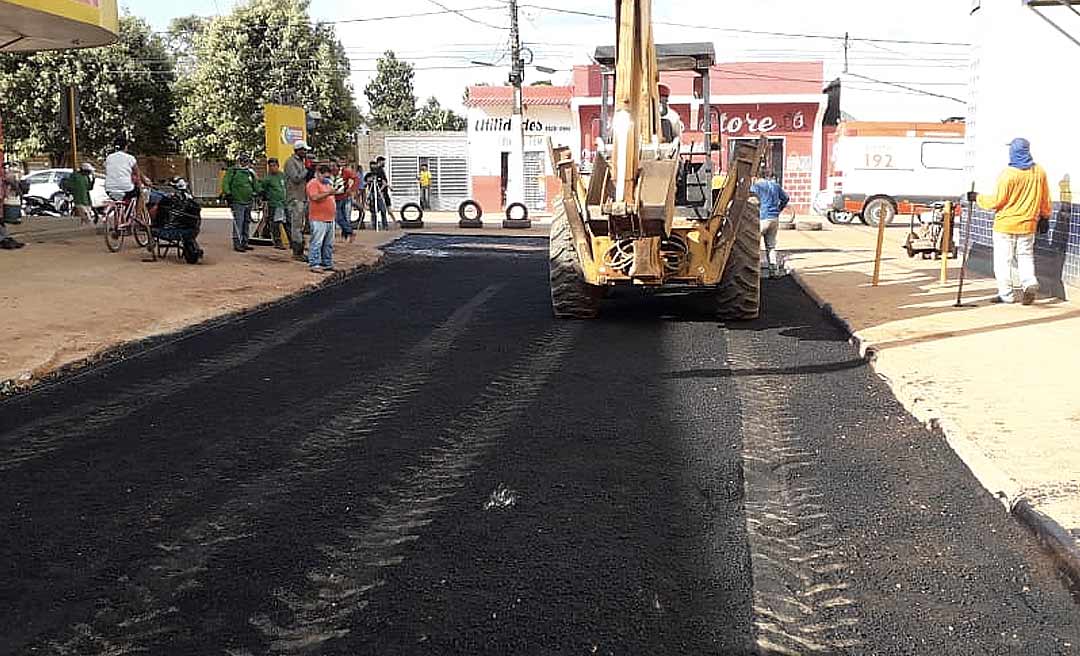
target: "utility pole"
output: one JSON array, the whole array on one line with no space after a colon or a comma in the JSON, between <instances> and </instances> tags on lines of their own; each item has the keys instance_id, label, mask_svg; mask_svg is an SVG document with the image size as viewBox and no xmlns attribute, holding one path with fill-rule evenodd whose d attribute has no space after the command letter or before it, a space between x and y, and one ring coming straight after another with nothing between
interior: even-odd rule
<instances>
[{"instance_id":1,"label":"utility pole","mask_svg":"<svg viewBox=\"0 0 1080 656\"><path fill-rule=\"evenodd\" d=\"M849 69L848 62L849 40L849 33L845 31L844 40L844 67L843 71L846 75Z\"/></svg>"},{"instance_id":2,"label":"utility pole","mask_svg":"<svg viewBox=\"0 0 1080 656\"><path fill-rule=\"evenodd\" d=\"M509 160L506 196L506 205L516 202L524 202L524 136L523 113L523 82L525 65L522 56L518 17L518 0L509 0L510 18L510 32L512 67L509 81L513 88L513 111L511 119L511 148Z\"/></svg>"},{"instance_id":3,"label":"utility pole","mask_svg":"<svg viewBox=\"0 0 1080 656\"><path fill-rule=\"evenodd\" d=\"M72 158L72 169L75 174L79 169L78 157L77 132L78 105L76 95L76 89L74 85L70 85L68 90L69 124Z\"/></svg>"}]
</instances>

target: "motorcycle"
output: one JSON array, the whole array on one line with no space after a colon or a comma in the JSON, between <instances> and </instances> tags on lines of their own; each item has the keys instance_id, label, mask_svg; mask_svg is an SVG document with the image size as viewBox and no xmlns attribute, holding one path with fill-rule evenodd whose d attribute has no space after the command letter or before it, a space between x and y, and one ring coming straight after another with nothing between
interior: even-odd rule
<instances>
[{"instance_id":1,"label":"motorcycle","mask_svg":"<svg viewBox=\"0 0 1080 656\"><path fill-rule=\"evenodd\" d=\"M23 197L22 203L24 215L29 216L62 217L67 215L61 210L64 208L58 208L51 200L36 196L27 195Z\"/></svg>"}]
</instances>

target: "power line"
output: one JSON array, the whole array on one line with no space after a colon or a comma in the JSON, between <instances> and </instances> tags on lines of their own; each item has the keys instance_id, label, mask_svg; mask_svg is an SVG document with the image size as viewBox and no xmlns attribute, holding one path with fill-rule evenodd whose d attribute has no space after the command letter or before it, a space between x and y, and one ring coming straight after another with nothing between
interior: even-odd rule
<instances>
[{"instance_id":1,"label":"power line","mask_svg":"<svg viewBox=\"0 0 1080 656\"><path fill-rule=\"evenodd\" d=\"M892 86L910 91L916 93L928 96L949 100L966 105L967 101L955 97L919 89L900 83L879 80L865 76L853 73L848 73L848 75L862 79L874 83Z\"/></svg>"},{"instance_id":2,"label":"power line","mask_svg":"<svg viewBox=\"0 0 1080 656\"><path fill-rule=\"evenodd\" d=\"M419 12L418 13L395 15L332 20L317 21L316 24L335 24L358 23L426 17L450 14L456 14L478 23L478 21L463 15L463 12L502 10L501 6L485 6L460 9L451 9L442 5L437 2L432 2L443 9L439 11ZM508 28L498 27L481 23L496 29L506 29Z\"/></svg>"},{"instance_id":3,"label":"power line","mask_svg":"<svg viewBox=\"0 0 1080 656\"><path fill-rule=\"evenodd\" d=\"M653 24L677 27L763 36L809 39L818 39L836 41L843 41L849 37L839 35L778 32L682 23L668 21L654 20ZM953 42L889 39L850 37L849 41L873 43L882 43L949 46L958 47L970 47L969 43ZM566 14L606 20L615 20L614 16L592 12L531 4L523 4L524 7Z\"/></svg>"},{"instance_id":4,"label":"power line","mask_svg":"<svg viewBox=\"0 0 1080 656\"><path fill-rule=\"evenodd\" d=\"M448 7L437 0L428 0L428 2L437 6L446 11L454 14L471 22L491 29L502 30L509 29L504 27L494 25L471 17L464 13L465 10L459 10Z\"/></svg>"}]
</instances>

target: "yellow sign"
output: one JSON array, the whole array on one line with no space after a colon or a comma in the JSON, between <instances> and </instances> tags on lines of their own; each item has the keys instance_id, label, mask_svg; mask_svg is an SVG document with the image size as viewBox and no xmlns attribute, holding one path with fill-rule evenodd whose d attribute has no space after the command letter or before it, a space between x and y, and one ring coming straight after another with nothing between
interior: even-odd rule
<instances>
[{"instance_id":1,"label":"yellow sign","mask_svg":"<svg viewBox=\"0 0 1080 656\"><path fill-rule=\"evenodd\" d=\"M119 26L116 0L0 0L0 43L6 44L3 49L23 51L94 47L108 45L116 41Z\"/></svg>"},{"instance_id":2,"label":"yellow sign","mask_svg":"<svg viewBox=\"0 0 1080 656\"><path fill-rule=\"evenodd\" d=\"M266 104L264 108L265 117L266 153L267 158L276 158L283 164L288 157L292 156L295 143L307 140L306 121L306 116L304 108L270 104Z\"/></svg>"}]
</instances>

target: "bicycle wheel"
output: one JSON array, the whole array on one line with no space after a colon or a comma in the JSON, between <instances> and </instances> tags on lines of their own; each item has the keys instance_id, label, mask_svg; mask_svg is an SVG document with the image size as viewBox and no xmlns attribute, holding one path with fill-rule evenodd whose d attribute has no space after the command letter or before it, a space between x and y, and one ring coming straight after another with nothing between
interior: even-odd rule
<instances>
[{"instance_id":1,"label":"bicycle wheel","mask_svg":"<svg viewBox=\"0 0 1080 656\"><path fill-rule=\"evenodd\" d=\"M142 248L147 249L151 261L157 261L157 241L154 237L150 226L148 222L143 222L142 218L136 218L133 215L130 228L133 236L137 244Z\"/></svg>"},{"instance_id":2,"label":"bicycle wheel","mask_svg":"<svg viewBox=\"0 0 1080 656\"><path fill-rule=\"evenodd\" d=\"M132 216L130 229L137 244L141 247L146 248L152 240L148 221L144 221L145 217Z\"/></svg>"},{"instance_id":3,"label":"bicycle wheel","mask_svg":"<svg viewBox=\"0 0 1080 656\"><path fill-rule=\"evenodd\" d=\"M121 213L115 205L106 210L104 221L104 228L103 232L106 245L109 252L117 252L122 248L124 235L124 231L120 229L119 224Z\"/></svg>"}]
</instances>

